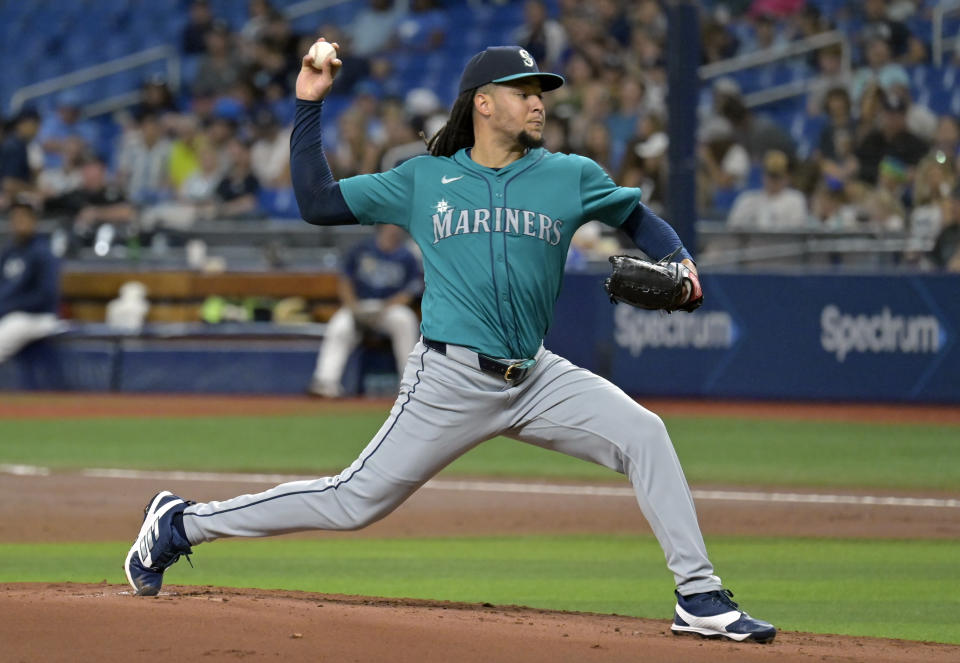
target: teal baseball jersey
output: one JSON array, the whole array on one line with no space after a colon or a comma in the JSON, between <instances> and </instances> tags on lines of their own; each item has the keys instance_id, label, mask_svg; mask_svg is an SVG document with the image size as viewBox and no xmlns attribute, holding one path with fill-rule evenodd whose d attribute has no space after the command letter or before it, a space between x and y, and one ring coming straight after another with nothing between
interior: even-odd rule
<instances>
[{"instance_id":1,"label":"teal baseball jersey","mask_svg":"<svg viewBox=\"0 0 960 663\"><path fill-rule=\"evenodd\" d=\"M620 187L592 160L578 155L555 154L541 148L530 150L526 156L498 170L476 164L464 148L451 157L418 156L385 173L356 176L340 181L340 188L350 210L362 224L389 223L406 228L423 253L425 286L421 330L423 337L463 346L494 357L529 358L535 355L551 323L571 239L581 224L595 219L618 228L641 199L640 189Z\"/></svg>"}]
</instances>

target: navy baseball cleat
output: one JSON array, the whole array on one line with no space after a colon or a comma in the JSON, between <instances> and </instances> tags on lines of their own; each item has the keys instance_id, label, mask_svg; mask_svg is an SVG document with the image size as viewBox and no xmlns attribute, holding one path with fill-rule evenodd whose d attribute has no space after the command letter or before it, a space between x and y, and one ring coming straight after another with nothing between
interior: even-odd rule
<instances>
[{"instance_id":1,"label":"navy baseball cleat","mask_svg":"<svg viewBox=\"0 0 960 663\"><path fill-rule=\"evenodd\" d=\"M180 498L167 491L156 493L144 509L144 519L139 533L124 562L124 569L128 580L138 596L153 596L159 593L162 583L163 572L183 555L189 555L192 551L182 531L173 525L174 516L183 512L186 507L194 503Z\"/></svg>"},{"instance_id":2,"label":"navy baseball cleat","mask_svg":"<svg viewBox=\"0 0 960 663\"><path fill-rule=\"evenodd\" d=\"M767 622L753 618L739 607L732 599L733 593L726 589L684 596L676 592L677 602L674 621L671 628L674 635L697 634L703 637L713 638L724 637L737 641L750 641L760 643L768 643L773 641L777 632L775 627Z\"/></svg>"}]
</instances>

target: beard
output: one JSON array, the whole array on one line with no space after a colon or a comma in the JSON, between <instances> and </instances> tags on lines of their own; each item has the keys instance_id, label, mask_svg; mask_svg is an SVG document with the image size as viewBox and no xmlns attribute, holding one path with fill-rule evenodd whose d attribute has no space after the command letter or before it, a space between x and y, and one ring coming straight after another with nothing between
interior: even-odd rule
<instances>
[{"instance_id":1,"label":"beard","mask_svg":"<svg viewBox=\"0 0 960 663\"><path fill-rule=\"evenodd\" d=\"M536 138L526 131L521 131L518 135L517 140L522 147L529 149L531 149L543 147L544 143L543 137Z\"/></svg>"}]
</instances>

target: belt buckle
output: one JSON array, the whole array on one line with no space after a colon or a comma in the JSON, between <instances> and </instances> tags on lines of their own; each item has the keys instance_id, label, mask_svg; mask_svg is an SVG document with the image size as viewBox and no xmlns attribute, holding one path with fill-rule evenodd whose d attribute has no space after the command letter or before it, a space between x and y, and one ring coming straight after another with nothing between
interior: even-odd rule
<instances>
[{"instance_id":1,"label":"belt buckle","mask_svg":"<svg viewBox=\"0 0 960 663\"><path fill-rule=\"evenodd\" d=\"M521 379L526 373L528 369L535 365L536 361L535 359L528 359L523 361L517 362L508 366L504 374L505 381L512 382L512 381ZM523 373L513 378L513 373L515 370Z\"/></svg>"}]
</instances>

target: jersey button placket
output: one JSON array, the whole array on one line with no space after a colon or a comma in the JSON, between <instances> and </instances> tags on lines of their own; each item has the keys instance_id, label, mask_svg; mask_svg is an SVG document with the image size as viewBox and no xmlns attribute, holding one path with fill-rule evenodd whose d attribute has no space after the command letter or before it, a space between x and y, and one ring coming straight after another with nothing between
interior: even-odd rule
<instances>
[{"instance_id":1,"label":"jersey button placket","mask_svg":"<svg viewBox=\"0 0 960 663\"><path fill-rule=\"evenodd\" d=\"M506 264L506 234L504 228L504 233L499 236L493 250L494 258L494 272L496 276L497 292L500 303L500 313L507 326L506 332L508 336L513 336L517 333L513 326L514 319L509 291L509 279ZM496 176L493 189L494 197L494 206L499 207L506 207L503 185L501 176ZM495 210L491 210L492 215Z\"/></svg>"}]
</instances>

